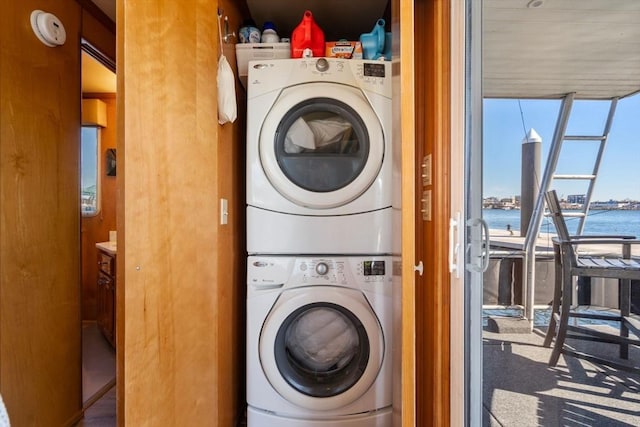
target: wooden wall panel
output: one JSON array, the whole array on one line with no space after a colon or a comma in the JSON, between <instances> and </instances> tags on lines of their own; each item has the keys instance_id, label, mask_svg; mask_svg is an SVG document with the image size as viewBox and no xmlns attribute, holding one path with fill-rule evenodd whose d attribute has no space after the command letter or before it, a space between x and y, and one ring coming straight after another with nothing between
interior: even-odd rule
<instances>
[{"instance_id":1,"label":"wooden wall panel","mask_svg":"<svg viewBox=\"0 0 640 427\"><path fill-rule=\"evenodd\" d=\"M244 356L246 279L245 216L246 208L245 185L246 92L236 78L236 91L238 103L238 119L233 123L218 126L217 174L219 197L227 199L229 208L228 225L220 226L217 245L218 267L217 284L219 317L223 320L218 323L218 347L228 349L228 353L219 359L218 370L218 383L222 390L229 390L218 394L218 406L217 426L235 426L242 414L245 403L245 360ZM232 0L221 0L217 3L219 8L229 20L229 31L237 31L246 15L246 3ZM236 71L235 38L231 43L223 44L223 52L232 67Z\"/></svg>"},{"instance_id":2,"label":"wooden wall panel","mask_svg":"<svg viewBox=\"0 0 640 427\"><path fill-rule=\"evenodd\" d=\"M401 152L402 188L402 270L400 299L396 288L394 295L394 309L401 314L400 360L394 358L394 427L415 427L416 397L416 311L415 288L417 276L413 266L417 264L416 251L416 225L415 221L416 190L415 175L416 129L417 113L414 66L415 57L414 44L414 0L395 0L392 9L392 16L399 7L399 28L394 20L394 58L396 54L396 39L399 38L400 69L400 90L394 92L394 112L399 115L399 123L394 116L394 135L399 125L400 129Z\"/></svg>"},{"instance_id":3,"label":"wooden wall panel","mask_svg":"<svg viewBox=\"0 0 640 427\"><path fill-rule=\"evenodd\" d=\"M416 78L415 95L415 117L416 155L414 159L416 170L420 170L423 156L432 155L432 185L423 186L420 174L416 172L414 184L417 189L415 202L416 236L416 259L424 261L425 274L418 278L415 288L416 320L416 426L447 426L450 422L449 350L450 330L450 275L448 269L448 233L450 213L450 167L451 157L450 138L451 110L450 53L450 0L431 0L415 3L414 75L422 77ZM432 191L431 220L423 221L420 208L423 189Z\"/></svg>"},{"instance_id":4,"label":"wooden wall panel","mask_svg":"<svg viewBox=\"0 0 640 427\"><path fill-rule=\"evenodd\" d=\"M1 226L0 231L0 390L14 426L59 426L68 424L81 410L81 345L79 278L79 182L78 167L80 128L80 71L79 56L80 8L74 0L49 1L44 7L60 18L66 28L67 40L65 46L50 48L38 41L30 28L30 12L44 5L34 0L0 2L0 159Z\"/></svg>"},{"instance_id":5,"label":"wooden wall panel","mask_svg":"<svg viewBox=\"0 0 640 427\"><path fill-rule=\"evenodd\" d=\"M117 206L116 193L116 176L107 176L105 170L107 149L116 148L116 99L114 94L91 94L90 97L100 99L107 104L107 127L100 130L99 175L101 192L100 197L100 211L96 216L83 217L81 221L82 275L82 320L96 320L96 287L98 270L96 261L97 257L97 251L95 243L109 240L109 230L116 230L116 210Z\"/></svg>"},{"instance_id":6,"label":"wooden wall panel","mask_svg":"<svg viewBox=\"0 0 640 427\"><path fill-rule=\"evenodd\" d=\"M238 283L242 266L243 225L241 149L242 121L220 128L217 122L216 77L218 50L216 6L205 0L138 2L123 2L118 1L118 98L119 196L118 223L119 231L118 310L118 396L120 425L233 425L239 411L240 373L244 365L239 349L243 338L238 321L242 318L238 305L244 283ZM222 196L230 200L229 225L219 226L219 200ZM234 20L238 19L230 4L224 9Z\"/></svg>"}]
</instances>

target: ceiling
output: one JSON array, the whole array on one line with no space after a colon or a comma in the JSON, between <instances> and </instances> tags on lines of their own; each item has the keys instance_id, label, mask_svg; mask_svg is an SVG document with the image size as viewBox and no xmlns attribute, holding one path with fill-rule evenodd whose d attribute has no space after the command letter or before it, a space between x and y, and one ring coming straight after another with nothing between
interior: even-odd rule
<instances>
[{"instance_id":1,"label":"ceiling","mask_svg":"<svg viewBox=\"0 0 640 427\"><path fill-rule=\"evenodd\" d=\"M483 0L483 92L485 97L508 98L557 98L574 91L576 98L599 99L628 95L640 91L640 0ZM316 21L324 31L327 41L341 38L356 39L360 33L370 31L374 23L387 12L387 0L374 0L345 2L341 0L308 0L300 3L287 0L246 0L252 17L259 27L265 21L273 21L282 37L287 37L300 21L304 10L311 10ZM115 0L93 0L103 11L115 21Z\"/></svg>"},{"instance_id":2,"label":"ceiling","mask_svg":"<svg viewBox=\"0 0 640 427\"><path fill-rule=\"evenodd\" d=\"M116 75L110 70L90 55L83 51L81 67L82 71L82 93L116 93Z\"/></svg>"},{"instance_id":3,"label":"ceiling","mask_svg":"<svg viewBox=\"0 0 640 427\"><path fill-rule=\"evenodd\" d=\"M483 17L483 92L485 97L510 98L556 98L575 91L575 98L598 99L629 95L640 90L640 0L484 0Z\"/></svg>"},{"instance_id":4,"label":"ceiling","mask_svg":"<svg viewBox=\"0 0 640 427\"><path fill-rule=\"evenodd\" d=\"M83 51L81 56L82 84L82 93L116 93L116 75L110 70L90 55ZM110 17L112 21L116 22L116 0L92 0L106 15Z\"/></svg>"},{"instance_id":5,"label":"ceiling","mask_svg":"<svg viewBox=\"0 0 640 427\"><path fill-rule=\"evenodd\" d=\"M92 2L98 6L113 22L116 22L116 0L92 0Z\"/></svg>"}]
</instances>

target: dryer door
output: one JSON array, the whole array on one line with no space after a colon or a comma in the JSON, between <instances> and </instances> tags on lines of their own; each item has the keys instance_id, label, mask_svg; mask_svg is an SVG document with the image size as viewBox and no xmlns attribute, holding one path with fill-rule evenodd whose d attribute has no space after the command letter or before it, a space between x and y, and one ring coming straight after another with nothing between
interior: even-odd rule
<instances>
[{"instance_id":1,"label":"dryer door","mask_svg":"<svg viewBox=\"0 0 640 427\"><path fill-rule=\"evenodd\" d=\"M300 407L316 410L331 410L347 405L362 396L374 382L381 368L384 354L384 340L379 321L362 292L353 289L321 286L312 286L283 292L267 317L263 326L259 346L261 364L268 380L281 396Z\"/></svg>"},{"instance_id":2,"label":"dryer door","mask_svg":"<svg viewBox=\"0 0 640 427\"><path fill-rule=\"evenodd\" d=\"M382 165L385 147L384 135L380 121L362 92L350 86L332 83L311 83L285 88L265 118L260 134L259 148L262 165L270 182L284 197L301 206L318 209L339 207L355 199L370 187L377 177Z\"/></svg>"}]
</instances>

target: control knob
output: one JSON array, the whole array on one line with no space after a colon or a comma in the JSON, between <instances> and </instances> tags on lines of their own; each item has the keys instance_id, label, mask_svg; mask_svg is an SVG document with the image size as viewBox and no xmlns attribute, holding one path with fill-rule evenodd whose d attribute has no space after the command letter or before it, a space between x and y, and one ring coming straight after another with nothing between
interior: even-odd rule
<instances>
[{"instance_id":1,"label":"control knob","mask_svg":"<svg viewBox=\"0 0 640 427\"><path fill-rule=\"evenodd\" d=\"M324 58L319 58L317 62L316 63L316 67L318 71L323 72L327 71L329 68L329 62Z\"/></svg>"},{"instance_id":2,"label":"control knob","mask_svg":"<svg viewBox=\"0 0 640 427\"><path fill-rule=\"evenodd\" d=\"M329 267L325 262L321 262L316 265L316 271L319 275L323 276L327 274L329 270Z\"/></svg>"}]
</instances>

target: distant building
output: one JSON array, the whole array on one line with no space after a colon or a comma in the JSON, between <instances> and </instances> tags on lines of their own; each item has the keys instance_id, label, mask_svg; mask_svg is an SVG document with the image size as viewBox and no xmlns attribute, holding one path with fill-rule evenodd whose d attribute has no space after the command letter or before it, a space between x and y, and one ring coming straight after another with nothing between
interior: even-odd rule
<instances>
[{"instance_id":1,"label":"distant building","mask_svg":"<svg viewBox=\"0 0 640 427\"><path fill-rule=\"evenodd\" d=\"M567 203L574 204L584 204L586 200L586 195L582 194L578 195L568 195L567 198Z\"/></svg>"},{"instance_id":2,"label":"distant building","mask_svg":"<svg viewBox=\"0 0 640 427\"><path fill-rule=\"evenodd\" d=\"M520 196L515 196L503 198L492 197L483 198L483 209L504 209L508 210L513 209L520 209Z\"/></svg>"}]
</instances>

